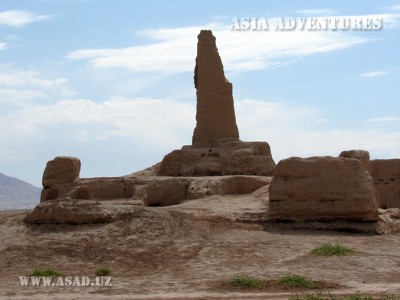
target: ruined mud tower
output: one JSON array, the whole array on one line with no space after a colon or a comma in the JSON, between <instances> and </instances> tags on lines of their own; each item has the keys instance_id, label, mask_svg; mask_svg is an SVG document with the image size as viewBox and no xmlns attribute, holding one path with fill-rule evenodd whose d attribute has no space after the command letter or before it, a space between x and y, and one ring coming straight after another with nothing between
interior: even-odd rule
<instances>
[{"instance_id":1,"label":"ruined mud tower","mask_svg":"<svg viewBox=\"0 0 400 300\"><path fill-rule=\"evenodd\" d=\"M209 145L217 142L226 141L239 141L239 133L236 122L232 92L232 85L225 77L222 62L217 49L214 36L210 30L202 30L198 37L196 64L194 74L194 84L196 89L197 101L196 118L197 124L193 136L192 145Z\"/></svg>"},{"instance_id":2,"label":"ruined mud tower","mask_svg":"<svg viewBox=\"0 0 400 300\"><path fill-rule=\"evenodd\" d=\"M185 146L180 150L176 150L165 156L156 175L171 176L207 176L230 175L259 175L268 176L272 175L275 168L275 163L272 158L269 144L265 142L242 142L239 138L239 132L236 121L232 91L232 85L225 77L223 66L216 44L216 39L210 30L202 30L198 36L196 64L194 71L194 85L196 89L197 102L196 119L197 123L193 134L191 146Z\"/></svg>"}]
</instances>

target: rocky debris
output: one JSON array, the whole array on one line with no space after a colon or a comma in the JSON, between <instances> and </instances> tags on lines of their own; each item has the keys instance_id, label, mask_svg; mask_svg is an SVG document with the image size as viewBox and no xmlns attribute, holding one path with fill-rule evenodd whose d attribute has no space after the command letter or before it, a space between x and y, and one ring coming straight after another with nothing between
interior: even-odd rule
<instances>
[{"instance_id":1,"label":"rocky debris","mask_svg":"<svg viewBox=\"0 0 400 300\"><path fill-rule=\"evenodd\" d=\"M275 169L275 163L272 157L269 144L265 142L245 142L237 141L235 142L224 142L218 145L207 147L197 147L185 146L180 150L175 150L164 157L158 170L158 176L212 176L235 175L248 175L271 176Z\"/></svg>"},{"instance_id":2,"label":"rocky debris","mask_svg":"<svg viewBox=\"0 0 400 300\"><path fill-rule=\"evenodd\" d=\"M381 209L380 208L378 209L380 216L378 217L383 220L387 222L387 223L391 223L395 222L400 223L400 210L399 208Z\"/></svg>"},{"instance_id":3,"label":"rocky debris","mask_svg":"<svg viewBox=\"0 0 400 300\"><path fill-rule=\"evenodd\" d=\"M378 207L382 208L400 208L400 159L377 159L370 161L370 173L371 173L376 191Z\"/></svg>"},{"instance_id":4,"label":"rocky debris","mask_svg":"<svg viewBox=\"0 0 400 300\"><path fill-rule=\"evenodd\" d=\"M365 150L348 150L346 151L342 151L339 156L340 157L348 158L352 158L360 160L361 163L364 168L368 171L370 170L369 166L370 158L369 152Z\"/></svg>"},{"instance_id":5,"label":"rocky debris","mask_svg":"<svg viewBox=\"0 0 400 300\"><path fill-rule=\"evenodd\" d=\"M74 181L75 179L79 178L81 163L78 158L72 157L59 156L54 158L54 160L48 161L45 169L43 174L42 183L44 189L51 188L54 184L70 183Z\"/></svg>"},{"instance_id":6,"label":"rocky debris","mask_svg":"<svg viewBox=\"0 0 400 300\"><path fill-rule=\"evenodd\" d=\"M337 158L325 156L321 157L300 158L294 157L282 160L278 164L272 181L269 188L269 215L272 220L281 221L330 221L337 220L364 222L377 221L378 216L374 189L372 183L372 178L357 159Z\"/></svg>"},{"instance_id":7,"label":"rocky debris","mask_svg":"<svg viewBox=\"0 0 400 300\"><path fill-rule=\"evenodd\" d=\"M375 233L382 234L395 234L400 232L400 209L398 208L392 208L388 209L378 209L379 215L379 230Z\"/></svg>"},{"instance_id":8,"label":"rocky debris","mask_svg":"<svg viewBox=\"0 0 400 300\"><path fill-rule=\"evenodd\" d=\"M222 62L217 49L215 38L210 30L202 30L198 36L197 53L194 80L195 87L197 91L197 109L196 118L197 124L194 130L192 145L209 145L217 142L231 140L239 140L239 134L236 122L232 92L232 85L225 77Z\"/></svg>"}]
</instances>

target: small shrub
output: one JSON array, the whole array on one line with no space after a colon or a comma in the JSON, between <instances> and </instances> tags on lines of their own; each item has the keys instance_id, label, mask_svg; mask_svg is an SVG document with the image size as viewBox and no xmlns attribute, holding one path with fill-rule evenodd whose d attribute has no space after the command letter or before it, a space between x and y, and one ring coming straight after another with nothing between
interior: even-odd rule
<instances>
[{"instance_id":1,"label":"small shrub","mask_svg":"<svg viewBox=\"0 0 400 300\"><path fill-rule=\"evenodd\" d=\"M322 245L321 245L314 248L310 253L314 255L323 256L334 256L332 255L343 256L351 253L354 252L354 251L337 243L334 245L327 243Z\"/></svg>"},{"instance_id":2,"label":"small shrub","mask_svg":"<svg viewBox=\"0 0 400 300\"><path fill-rule=\"evenodd\" d=\"M261 284L261 280L256 278L245 275L235 275L230 278L228 282L231 286L239 287L254 288L259 288Z\"/></svg>"},{"instance_id":3,"label":"small shrub","mask_svg":"<svg viewBox=\"0 0 400 300\"><path fill-rule=\"evenodd\" d=\"M30 275L31 276L41 276L48 277L63 276L63 274L62 273L49 268L47 269L34 269Z\"/></svg>"},{"instance_id":4,"label":"small shrub","mask_svg":"<svg viewBox=\"0 0 400 300\"><path fill-rule=\"evenodd\" d=\"M107 267L102 266L102 267L97 268L95 272L95 275L98 276L106 276L110 274L111 272L111 270Z\"/></svg>"},{"instance_id":5,"label":"small shrub","mask_svg":"<svg viewBox=\"0 0 400 300\"><path fill-rule=\"evenodd\" d=\"M305 287L309 288L314 286L316 282L306 277L298 275L292 274L288 274L278 279L277 282L282 285L286 285L300 287Z\"/></svg>"}]
</instances>

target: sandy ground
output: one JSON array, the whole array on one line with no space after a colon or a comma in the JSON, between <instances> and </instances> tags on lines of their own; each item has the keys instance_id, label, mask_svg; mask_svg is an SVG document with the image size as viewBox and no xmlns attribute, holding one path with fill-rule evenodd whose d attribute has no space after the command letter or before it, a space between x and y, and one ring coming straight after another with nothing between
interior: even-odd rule
<instances>
[{"instance_id":1,"label":"sandy ground","mask_svg":"<svg viewBox=\"0 0 400 300\"><path fill-rule=\"evenodd\" d=\"M321 231L290 230L276 225L265 225L237 222L245 220L252 222L261 218L266 207L255 197L248 199L242 196L220 197L215 196L165 208L148 208L137 218L106 224L84 225L27 225L22 222L27 211L0 212L0 299L248 299L286 299L297 290L247 290L232 288L223 283L232 275L243 274L268 278L274 278L291 273L302 275L341 285L324 291L336 294L345 294L359 291L378 295L382 293L400 293L400 235L366 235ZM32 287L21 287L18 276L28 275L35 268L52 268L71 276L87 276L94 280L94 270L103 264L112 270L112 287ZM318 257L308 254L312 248L326 242L343 244L357 251L353 255L342 257Z\"/></svg>"}]
</instances>

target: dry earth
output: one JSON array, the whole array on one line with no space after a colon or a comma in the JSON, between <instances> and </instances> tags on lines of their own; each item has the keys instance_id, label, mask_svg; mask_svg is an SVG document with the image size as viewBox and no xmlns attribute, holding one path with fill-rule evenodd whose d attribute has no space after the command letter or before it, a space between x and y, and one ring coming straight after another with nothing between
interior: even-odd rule
<instances>
[{"instance_id":1,"label":"dry earth","mask_svg":"<svg viewBox=\"0 0 400 300\"><path fill-rule=\"evenodd\" d=\"M335 294L346 294L359 291L378 295L382 293L400 293L400 234L372 235L309 230L295 230L279 225L263 225L252 223L261 220L266 208L257 193L253 196L214 196L168 207L138 207L137 218L105 224L79 225L27 225L22 221L27 211L0 212L1 243L0 248L0 298L5 299L207 299L287 299L296 290L251 290L231 288L224 284L230 276L237 274L274 278L291 273L303 275L335 284L339 287L323 291ZM35 268L51 268L72 276L90 276L93 280L96 267L106 264L112 271L112 287L21 287L18 276L27 275ZM358 251L351 255L342 257L318 257L308 254L312 248L326 242L342 244Z\"/></svg>"}]
</instances>

